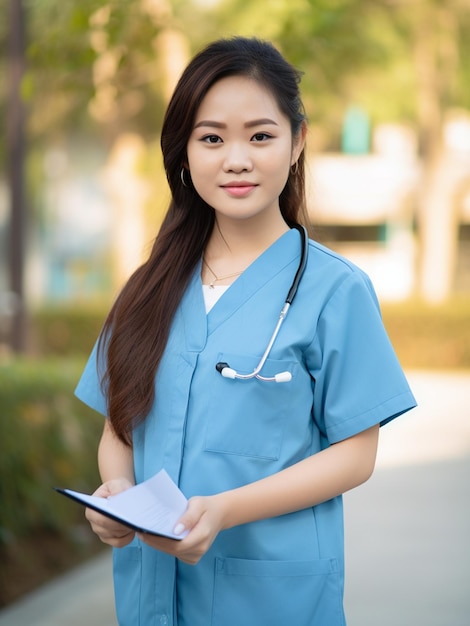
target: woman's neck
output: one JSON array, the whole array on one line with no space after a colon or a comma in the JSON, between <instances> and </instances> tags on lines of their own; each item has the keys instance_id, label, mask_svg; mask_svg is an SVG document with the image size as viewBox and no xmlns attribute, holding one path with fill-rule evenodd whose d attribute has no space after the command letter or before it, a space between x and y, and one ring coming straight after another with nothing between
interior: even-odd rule
<instances>
[{"instance_id":1,"label":"woman's neck","mask_svg":"<svg viewBox=\"0 0 470 626\"><path fill-rule=\"evenodd\" d=\"M216 220L215 224L204 253L204 261L202 269L202 277L204 284L211 284L226 285L230 284L269 247L286 232L290 229L280 215L281 220L271 221L267 228L260 228L248 220L230 221Z\"/></svg>"},{"instance_id":2,"label":"woman's neck","mask_svg":"<svg viewBox=\"0 0 470 626\"><path fill-rule=\"evenodd\" d=\"M225 220L216 218L214 227L205 250L205 258L209 260L249 260L250 263L275 242L280 237L290 229L279 213L280 220L272 221L266 226L261 227L246 220Z\"/></svg>"}]
</instances>

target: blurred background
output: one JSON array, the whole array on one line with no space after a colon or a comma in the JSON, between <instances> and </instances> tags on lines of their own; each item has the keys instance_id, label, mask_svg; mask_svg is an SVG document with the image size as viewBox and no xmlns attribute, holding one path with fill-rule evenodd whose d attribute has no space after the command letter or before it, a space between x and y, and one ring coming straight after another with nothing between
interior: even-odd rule
<instances>
[{"instance_id":1,"label":"blurred background","mask_svg":"<svg viewBox=\"0 0 470 626\"><path fill-rule=\"evenodd\" d=\"M0 607L13 602L37 586L95 555L101 548L83 523L83 514L51 491L54 484L91 492L99 482L95 458L101 423L73 398L73 389L110 305L125 280L147 254L169 200L159 147L159 136L164 110L176 81L190 57L206 43L221 36L244 35L270 39L303 74L302 91L309 121L308 152L309 213L318 240L352 259L371 275L382 305L384 322L406 371L470 372L470 0L124 0L0 0L0 463ZM470 394L468 390L459 418L468 421Z\"/></svg>"}]
</instances>

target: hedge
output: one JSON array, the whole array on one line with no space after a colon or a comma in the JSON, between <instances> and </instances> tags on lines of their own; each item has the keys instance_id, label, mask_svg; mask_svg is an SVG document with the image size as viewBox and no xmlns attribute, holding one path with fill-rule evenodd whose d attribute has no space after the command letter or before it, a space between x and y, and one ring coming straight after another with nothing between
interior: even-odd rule
<instances>
[{"instance_id":1,"label":"hedge","mask_svg":"<svg viewBox=\"0 0 470 626\"><path fill-rule=\"evenodd\" d=\"M44 356L50 355L65 356L76 354L84 355L90 352L106 318L107 310L103 308L85 308L81 306L69 306L65 307L50 307L37 310L31 315L30 322L33 349L38 354Z\"/></svg>"},{"instance_id":2,"label":"hedge","mask_svg":"<svg viewBox=\"0 0 470 626\"><path fill-rule=\"evenodd\" d=\"M382 310L384 323L402 365L407 369L470 369L470 297L457 297L442 305L436 306L430 306L420 302L411 301L404 303L383 305Z\"/></svg>"},{"instance_id":3,"label":"hedge","mask_svg":"<svg viewBox=\"0 0 470 626\"><path fill-rule=\"evenodd\" d=\"M15 570L17 576L34 579L35 568L47 578L48 573L42 560L44 548L40 541L50 539L51 547L49 557L53 559L52 570L60 563L75 562L79 556L96 550L98 546L89 546L90 542L100 542L93 537L84 518L84 509L53 491L53 486L64 486L87 492L93 491L99 484L96 455L103 422L99 415L90 410L74 397L73 391L84 364L84 359L55 359L41 360L11 359L0 363L0 556L2 563L0 581L0 606L13 598L20 581L12 581L10 572ZM67 549L70 554L58 554Z\"/></svg>"},{"instance_id":4,"label":"hedge","mask_svg":"<svg viewBox=\"0 0 470 626\"><path fill-rule=\"evenodd\" d=\"M98 478L96 458L97 445L103 424L99 416L90 410L74 397L73 392L83 366L83 360L54 360L37 361L22 360L0 363L0 438L2 449L0 457L0 496L2 504L9 502L12 506L0 508L0 540L4 541L12 534L17 535L40 523L60 529L64 516L69 516L71 508L51 488L56 485L73 485L79 489L96 487Z\"/></svg>"}]
</instances>

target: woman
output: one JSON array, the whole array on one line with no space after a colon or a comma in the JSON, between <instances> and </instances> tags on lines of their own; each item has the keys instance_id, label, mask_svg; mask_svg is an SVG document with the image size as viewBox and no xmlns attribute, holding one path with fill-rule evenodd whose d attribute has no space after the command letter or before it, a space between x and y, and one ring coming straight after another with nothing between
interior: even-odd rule
<instances>
[{"instance_id":1,"label":"woman","mask_svg":"<svg viewBox=\"0 0 470 626\"><path fill-rule=\"evenodd\" d=\"M214 42L193 59L179 81L163 122L161 145L173 199L147 262L131 276L108 316L100 341L77 388L77 396L107 417L98 455L103 484L94 494L105 497L146 479L164 467L190 501L174 532L190 531L181 541L138 534L94 512L86 511L93 528L103 541L113 546L117 614L121 625L172 624L176 626L280 626L288 621L296 626L339 626L345 624L342 602L344 572L342 494L367 480L374 469L379 427L416 405L384 330L373 288L365 274L345 259L309 240L308 259L293 303L266 356L265 352L301 258L302 224L306 222L304 191L304 149L306 125L298 89L299 75L269 43L239 38Z\"/></svg>"}]
</instances>

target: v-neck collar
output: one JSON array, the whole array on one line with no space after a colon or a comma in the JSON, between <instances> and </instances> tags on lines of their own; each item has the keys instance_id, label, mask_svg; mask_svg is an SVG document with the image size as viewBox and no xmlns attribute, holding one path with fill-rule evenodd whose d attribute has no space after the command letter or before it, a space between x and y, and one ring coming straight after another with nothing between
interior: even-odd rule
<instances>
[{"instance_id":1,"label":"v-neck collar","mask_svg":"<svg viewBox=\"0 0 470 626\"><path fill-rule=\"evenodd\" d=\"M204 348L207 338L216 328L222 324L242 306L261 288L291 262L300 255L300 242L299 235L296 229L292 229L282 235L258 257L247 268L230 286L220 298L210 311L206 314L202 289L201 270L202 259L198 264L182 301L181 311L183 315L187 349L193 351L200 351Z\"/></svg>"}]
</instances>

